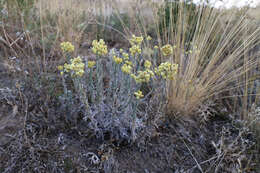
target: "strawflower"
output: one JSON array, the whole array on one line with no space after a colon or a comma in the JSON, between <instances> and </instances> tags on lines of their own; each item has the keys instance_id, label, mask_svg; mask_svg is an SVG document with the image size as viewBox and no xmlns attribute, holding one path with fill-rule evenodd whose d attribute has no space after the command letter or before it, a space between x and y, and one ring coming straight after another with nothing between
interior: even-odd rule
<instances>
[{"instance_id":1,"label":"strawflower","mask_svg":"<svg viewBox=\"0 0 260 173\"><path fill-rule=\"evenodd\" d=\"M121 64L123 60L122 58L115 56L113 56L113 59L116 64Z\"/></svg>"},{"instance_id":2,"label":"strawflower","mask_svg":"<svg viewBox=\"0 0 260 173\"><path fill-rule=\"evenodd\" d=\"M141 36L142 37L137 37L134 35L132 35L132 38L130 40L131 45L141 45L142 41L143 41L143 37Z\"/></svg>"},{"instance_id":3,"label":"strawflower","mask_svg":"<svg viewBox=\"0 0 260 173\"><path fill-rule=\"evenodd\" d=\"M126 64L131 66L133 63L131 61L127 60L126 59L125 64Z\"/></svg>"},{"instance_id":4,"label":"strawflower","mask_svg":"<svg viewBox=\"0 0 260 173\"><path fill-rule=\"evenodd\" d=\"M150 61L146 60L144 64L144 65L146 69L150 69L152 64Z\"/></svg>"},{"instance_id":5,"label":"strawflower","mask_svg":"<svg viewBox=\"0 0 260 173\"><path fill-rule=\"evenodd\" d=\"M133 45L129 50L132 56L134 56L136 54L141 54L141 49L139 45Z\"/></svg>"},{"instance_id":6,"label":"strawflower","mask_svg":"<svg viewBox=\"0 0 260 173\"><path fill-rule=\"evenodd\" d=\"M142 92L143 91L138 90L138 91L133 94L135 95L137 99L143 98L144 96Z\"/></svg>"},{"instance_id":7,"label":"strawflower","mask_svg":"<svg viewBox=\"0 0 260 173\"><path fill-rule=\"evenodd\" d=\"M93 68L95 66L96 62L94 61L88 61L88 68Z\"/></svg>"},{"instance_id":8,"label":"strawflower","mask_svg":"<svg viewBox=\"0 0 260 173\"><path fill-rule=\"evenodd\" d=\"M71 72L73 77L74 76L82 77L84 73L85 64L82 61L81 57L78 56L77 58L74 58L70 60L70 64L65 63L63 67L64 67L65 72Z\"/></svg>"},{"instance_id":9,"label":"strawflower","mask_svg":"<svg viewBox=\"0 0 260 173\"><path fill-rule=\"evenodd\" d=\"M147 36L147 38L145 38L149 41L153 39L152 38L151 36Z\"/></svg>"},{"instance_id":10,"label":"strawflower","mask_svg":"<svg viewBox=\"0 0 260 173\"><path fill-rule=\"evenodd\" d=\"M171 45L169 44L165 45L161 48L161 50L164 56L168 56L172 54L173 53L173 49Z\"/></svg>"},{"instance_id":11,"label":"strawflower","mask_svg":"<svg viewBox=\"0 0 260 173\"><path fill-rule=\"evenodd\" d=\"M122 57L123 55L124 60L128 60L129 58L129 54L124 52L123 51Z\"/></svg>"},{"instance_id":12,"label":"strawflower","mask_svg":"<svg viewBox=\"0 0 260 173\"><path fill-rule=\"evenodd\" d=\"M63 66L61 65L60 65L57 67L59 71L62 71L63 70Z\"/></svg>"},{"instance_id":13,"label":"strawflower","mask_svg":"<svg viewBox=\"0 0 260 173\"><path fill-rule=\"evenodd\" d=\"M96 54L100 56L103 56L107 54L108 53L107 46L104 41L103 39L98 40L100 41L94 40L93 39L92 46L92 51L95 55Z\"/></svg>"},{"instance_id":14,"label":"strawflower","mask_svg":"<svg viewBox=\"0 0 260 173\"><path fill-rule=\"evenodd\" d=\"M75 47L69 42L62 42L60 45L61 48L63 52L65 52L70 53L74 51Z\"/></svg>"},{"instance_id":15,"label":"strawflower","mask_svg":"<svg viewBox=\"0 0 260 173\"><path fill-rule=\"evenodd\" d=\"M121 68L122 72L123 72L127 74L131 74L132 68L132 66L127 64L124 64Z\"/></svg>"},{"instance_id":16,"label":"strawflower","mask_svg":"<svg viewBox=\"0 0 260 173\"><path fill-rule=\"evenodd\" d=\"M134 80L135 78L136 83L142 83L149 82L152 77L154 77L154 72L148 69L144 71L140 71L136 72L139 74L137 75L131 74L131 76Z\"/></svg>"},{"instance_id":17,"label":"strawflower","mask_svg":"<svg viewBox=\"0 0 260 173\"><path fill-rule=\"evenodd\" d=\"M167 62L160 64L158 68L155 69L155 73L158 75L159 75L164 79L166 79L173 80L176 75L178 71L178 64L174 64Z\"/></svg>"}]
</instances>

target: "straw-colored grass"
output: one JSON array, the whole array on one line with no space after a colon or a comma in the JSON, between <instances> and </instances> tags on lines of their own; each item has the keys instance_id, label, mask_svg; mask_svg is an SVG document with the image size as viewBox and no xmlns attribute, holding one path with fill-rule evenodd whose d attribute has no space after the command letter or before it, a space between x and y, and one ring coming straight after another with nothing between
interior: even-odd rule
<instances>
[{"instance_id":1,"label":"straw-colored grass","mask_svg":"<svg viewBox=\"0 0 260 173\"><path fill-rule=\"evenodd\" d=\"M162 19L158 14L158 7L150 3L152 11L149 22L145 19L140 7L135 8L139 15L133 15L136 19L136 24L139 29L139 34L146 35L147 31L146 26L152 23L156 26L158 41L160 46L167 43L174 45L174 54L168 60L179 64L179 70L178 77L172 82L168 83L168 110L188 114L192 113L200 105L210 99L219 98L221 93L227 93L227 91L233 91L242 86L248 86L250 77L243 78L251 71L254 70L259 62L256 53L252 49L259 44L260 28L255 27L251 20L248 20L245 9L243 10L233 9L232 13L227 15L224 11L203 5L197 6L195 11L187 3L172 3L169 8L174 9L178 8L177 14L170 10L170 20L168 26L164 20L165 27L162 33L159 29L161 26ZM223 97L237 97L229 94ZM195 33L188 33L193 30ZM245 93L244 91L244 97L247 97Z\"/></svg>"},{"instance_id":2,"label":"straw-colored grass","mask_svg":"<svg viewBox=\"0 0 260 173\"><path fill-rule=\"evenodd\" d=\"M245 16L229 16L227 22L224 26L220 27L221 12L207 7L199 6L197 12L200 17L199 17L194 26L195 28L195 33L193 38L188 38L191 42L192 46L190 48L192 53L185 55L185 35L187 24L185 19L189 14L189 12L181 12L178 17L178 25L183 27L178 27L171 35L171 42L178 47L177 48L173 57L172 56L172 61L179 63L180 67L180 72L178 78L168 86L170 87L168 96L169 102L169 109L179 110L188 113L195 109L206 100L226 91L232 90L241 85L247 84L236 81L238 78L246 73L250 70L256 67L257 63L256 58L249 56L248 51L257 43L259 43L260 30L258 29L250 31L250 21L245 19ZM183 8L184 4L179 7ZM237 17L235 21L233 17Z\"/></svg>"},{"instance_id":3,"label":"straw-colored grass","mask_svg":"<svg viewBox=\"0 0 260 173\"><path fill-rule=\"evenodd\" d=\"M41 18L43 23L42 24L44 28L44 25L55 27L56 33L58 35L59 35L61 40L64 41L68 41L72 42L76 45L80 44L85 29L91 19L91 11L92 7L86 3L81 0L76 1L70 0L62 1L62 2L58 0L47 1L39 0L36 6L40 14L39 14ZM54 22L54 24L52 23L50 22Z\"/></svg>"}]
</instances>

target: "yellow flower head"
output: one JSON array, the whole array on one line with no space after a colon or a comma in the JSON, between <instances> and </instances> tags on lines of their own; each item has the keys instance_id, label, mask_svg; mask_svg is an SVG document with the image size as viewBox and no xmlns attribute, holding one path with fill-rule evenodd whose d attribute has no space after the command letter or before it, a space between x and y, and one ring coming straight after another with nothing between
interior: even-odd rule
<instances>
[{"instance_id":1,"label":"yellow flower head","mask_svg":"<svg viewBox=\"0 0 260 173\"><path fill-rule=\"evenodd\" d=\"M147 42L148 41L152 40L152 37L151 36L147 36L146 40L147 38Z\"/></svg>"},{"instance_id":2,"label":"yellow flower head","mask_svg":"<svg viewBox=\"0 0 260 173\"><path fill-rule=\"evenodd\" d=\"M128 53L125 53L125 51L122 55L124 59L124 60L128 60L129 58L129 57Z\"/></svg>"},{"instance_id":3,"label":"yellow flower head","mask_svg":"<svg viewBox=\"0 0 260 173\"><path fill-rule=\"evenodd\" d=\"M63 70L63 66L61 65L60 65L57 67L59 71L62 71Z\"/></svg>"},{"instance_id":4,"label":"yellow flower head","mask_svg":"<svg viewBox=\"0 0 260 173\"><path fill-rule=\"evenodd\" d=\"M127 74L131 74L132 68L132 66L130 65L124 64L121 68L122 72L123 72Z\"/></svg>"},{"instance_id":5,"label":"yellow flower head","mask_svg":"<svg viewBox=\"0 0 260 173\"><path fill-rule=\"evenodd\" d=\"M127 60L126 59L125 64L126 64L131 66L133 63L131 61Z\"/></svg>"},{"instance_id":6,"label":"yellow flower head","mask_svg":"<svg viewBox=\"0 0 260 173\"><path fill-rule=\"evenodd\" d=\"M132 56L134 56L136 54L141 54L141 49L139 45L133 45L129 50Z\"/></svg>"},{"instance_id":7,"label":"yellow flower head","mask_svg":"<svg viewBox=\"0 0 260 173\"><path fill-rule=\"evenodd\" d=\"M156 44L154 47L154 49L158 49L159 48Z\"/></svg>"},{"instance_id":8,"label":"yellow flower head","mask_svg":"<svg viewBox=\"0 0 260 173\"><path fill-rule=\"evenodd\" d=\"M144 65L146 69L150 69L152 64L150 61L146 60L144 64Z\"/></svg>"},{"instance_id":9,"label":"yellow flower head","mask_svg":"<svg viewBox=\"0 0 260 173\"><path fill-rule=\"evenodd\" d=\"M131 77L136 80L137 76L136 75L132 73L131 75L130 73L130 77Z\"/></svg>"},{"instance_id":10,"label":"yellow flower head","mask_svg":"<svg viewBox=\"0 0 260 173\"><path fill-rule=\"evenodd\" d=\"M164 56L168 56L172 54L173 53L173 49L171 45L169 44L165 45L161 48L161 50Z\"/></svg>"},{"instance_id":11,"label":"yellow flower head","mask_svg":"<svg viewBox=\"0 0 260 173\"><path fill-rule=\"evenodd\" d=\"M138 90L138 91L133 94L135 95L137 99L140 99L144 97L143 93L141 92L143 91Z\"/></svg>"},{"instance_id":12,"label":"yellow flower head","mask_svg":"<svg viewBox=\"0 0 260 173\"><path fill-rule=\"evenodd\" d=\"M142 41L143 41L143 37L141 36L142 37L137 37L134 35L132 35L132 38L130 40L131 45L141 45Z\"/></svg>"},{"instance_id":13,"label":"yellow flower head","mask_svg":"<svg viewBox=\"0 0 260 173\"><path fill-rule=\"evenodd\" d=\"M77 76L82 77L84 73L85 64L82 61L81 57L77 56L79 57L74 58L70 60L70 64L65 63L63 67L64 67L65 72L71 72L73 76Z\"/></svg>"},{"instance_id":14,"label":"yellow flower head","mask_svg":"<svg viewBox=\"0 0 260 173\"><path fill-rule=\"evenodd\" d=\"M76 72L75 71L75 75L81 77L83 76L84 72L84 70L80 70Z\"/></svg>"},{"instance_id":15,"label":"yellow flower head","mask_svg":"<svg viewBox=\"0 0 260 173\"><path fill-rule=\"evenodd\" d=\"M63 52L65 52L70 53L74 51L75 47L69 42L62 42L60 45L61 48Z\"/></svg>"},{"instance_id":16,"label":"yellow flower head","mask_svg":"<svg viewBox=\"0 0 260 173\"><path fill-rule=\"evenodd\" d=\"M66 63L64 65L65 72L69 72L70 70L70 65Z\"/></svg>"},{"instance_id":17,"label":"yellow flower head","mask_svg":"<svg viewBox=\"0 0 260 173\"><path fill-rule=\"evenodd\" d=\"M96 62L94 61L88 61L88 68L93 68L95 66Z\"/></svg>"},{"instance_id":18,"label":"yellow flower head","mask_svg":"<svg viewBox=\"0 0 260 173\"><path fill-rule=\"evenodd\" d=\"M123 59L119 57L115 56L113 56L113 59L115 63L120 64L122 63Z\"/></svg>"},{"instance_id":19,"label":"yellow flower head","mask_svg":"<svg viewBox=\"0 0 260 173\"><path fill-rule=\"evenodd\" d=\"M133 77L135 79L136 83L140 83L149 82L152 77L154 77L154 75L153 71L152 71L148 69L144 71L138 71L138 75L136 76L130 76Z\"/></svg>"},{"instance_id":20,"label":"yellow flower head","mask_svg":"<svg viewBox=\"0 0 260 173\"><path fill-rule=\"evenodd\" d=\"M160 64L158 68L155 69L155 73L158 75L159 75L164 79L166 79L173 80L176 75L178 71L178 64L174 64L167 62Z\"/></svg>"},{"instance_id":21,"label":"yellow flower head","mask_svg":"<svg viewBox=\"0 0 260 173\"><path fill-rule=\"evenodd\" d=\"M100 41L94 40L93 39L92 46L92 51L95 55L96 54L100 56L103 56L107 54L108 53L107 46L104 41L103 39L98 40Z\"/></svg>"}]
</instances>

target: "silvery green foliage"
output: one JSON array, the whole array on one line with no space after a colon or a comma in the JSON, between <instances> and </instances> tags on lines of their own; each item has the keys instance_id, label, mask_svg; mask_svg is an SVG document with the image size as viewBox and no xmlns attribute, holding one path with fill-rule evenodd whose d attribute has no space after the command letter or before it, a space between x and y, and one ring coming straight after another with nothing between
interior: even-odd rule
<instances>
[{"instance_id":1,"label":"silvery green foliage","mask_svg":"<svg viewBox=\"0 0 260 173\"><path fill-rule=\"evenodd\" d=\"M85 106L84 119L87 127L93 131L98 139L105 140L111 140L119 142L117 143L126 142L132 142L139 136L141 131L143 131L149 117L147 111L151 110L148 105L155 91L156 93L165 94L165 81L155 82L153 79L149 82L144 84L137 84L134 79L131 78L129 74L123 73L121 69L122 64L116 64L113 60L113 54L111 53L106 57L97 57L95 68L87 68L88 60L84 60L86 65L84 77L78 78L72 78L74 90L77 92L77 98L67 90L67 98L63 96L61 100L67 107L66 111L74 111L72 99L79 98L81 105L79 109ZM133 70L135 71L142 70L142 56L136 58L129 56L129 60L134 63ZM140 89L144 91L145 98L140 99L136 99L133 93ZM118 51L114 50L116 55L120 56ZM71 78L68 74L65 78Z\"/></svg>"},{"instance_id":2,"label":"silvery green foliage","mask_svg":"<svg viewBox=\"0 0 260 173\"><path fill-rule=\"evenodd\" d=\"M120 143L124 141L125 140L129 142L134 134L131 134L131 127L134 122L132 121L136 121L135 123L137 127L135 128L139 129L142 128L142 119L136 118L135 120L132 116L131 113L133 113L131 106L126 106L125 108L121 109L117 107L112 107L111 105L102 103L101 104L92 106L91 109L94 110L89 112L89 116L90 120L89 127L94 130L97 137L98 138L103 140L106 138L112 139L117 141Z\"/></svg>"},{"instance_id":3,"label":"silvery green foliage","mask_svg":"<svg viewBox=\"0 0 260 173\"><path fill-rule=\"evenodd\" d=\"M87 115L88 119L90 120L89 127L94 130L97 137L103 140L107 137L113 140L120 142L123 140L129 141L136 138L136 132L143 127L142 122L145 121L137 117L143 117L137 107L142 101L136 99L132 94L141 87L134 83L136 82L128 75L123 73L120 68L122 66L113 62L111 56L110 58L97 60L96 71L96 78L93 82L93 86L88 86L88 88L94 89L90 93L92 99L89 111Z\"/></svg>"}]
</instances>

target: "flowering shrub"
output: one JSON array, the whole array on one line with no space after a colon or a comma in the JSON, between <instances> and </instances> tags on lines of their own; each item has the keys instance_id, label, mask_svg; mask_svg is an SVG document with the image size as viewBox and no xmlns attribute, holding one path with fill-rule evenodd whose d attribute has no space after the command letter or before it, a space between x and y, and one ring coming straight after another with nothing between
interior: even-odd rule
<instances>
[{"instance_id":1,"label":"flowering shrub","mask_svg":"<svg viewBox=\"0 0 260 173\"><path fill-rule=\"evenodd\" d=\"M142 52L142 47L143 37L138 37L134 36L130 40L131 46L128 51L121 49L118 51L113 49L108 53L107 47L105 43L102 39L98 41L94 40L92 43L92 51L97 57L97 61L92 61L79 57L73 58L68 54L68 62L63 65L58 66L64 86L64 93L65 97L69 97L68 93L70 93L66 82L69 78L73 80L73 89L77 94L81 102L85 106L84 119L88 122L87 126L93 130L98 138L104 139L108 134L110 139L133 141L138 137L138 133L144 126L148 117L147 112L149 103L156 95L164 98L166 93L166 84L167 80L174 80L174 77L178 71L178 65L169 62L165 62L156 67L155 59L143 59ZM71 52L72 48L71 44L67 43L61 43L61 49L65 52ZM144 83L148 87L148 91L143 92ZM141 109L140 105L148 105ZM167 45L167 50L171 48ZM156 56L157 49L154 50Z\"/></svg>"}]
</instances>

